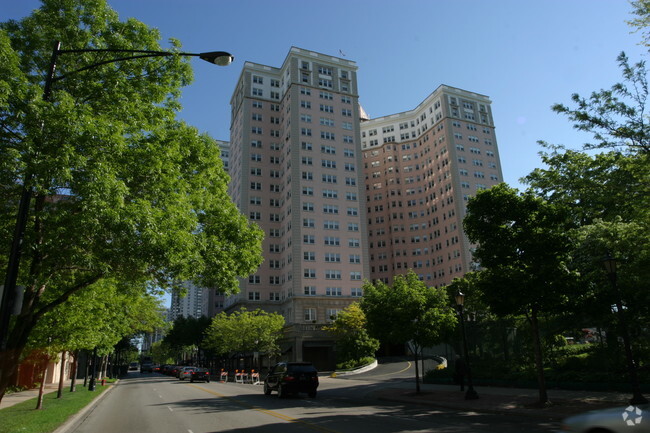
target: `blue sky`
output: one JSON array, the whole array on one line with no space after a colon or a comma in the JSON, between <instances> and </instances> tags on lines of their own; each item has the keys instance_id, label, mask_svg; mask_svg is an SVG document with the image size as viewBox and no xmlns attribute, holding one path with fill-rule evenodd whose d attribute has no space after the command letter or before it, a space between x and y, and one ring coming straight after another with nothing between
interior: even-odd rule
<instances>
[{"instance_id":1,"label":"blue sky","mask_svg":"<svg viewBox=\"0 0 650 433\"><path fill-rule=\"evenodd\" d=\"M489 96L492 103L505 182L521 188L518 180L540 165L538 139L575 148L592 139L589 135L575 131L567 119L552 112L549 107L556 102L569 103L571 94L576 92L586 96L595 90L609 87L621 78L615 57L624 50L633 61L642 60L648 51L637 44L642 37L625 23L632 18L629 2L622 0L332 0L325 2L292 0L108 0L123 20L132 17L160 30L164 47L169 38L179 39L187 52L222 50L235 54L235 62L227 68L219 68L194 59L195 82L183 91L181 118L217 139L229 140L230 99L244 62L248 61L280 67L291 45L338 57L342 51L346 58L357 62L360 103L372 118L413 109L442 83ZM41 3L35 0L3 0L0 21L23 18Z\"/></svg>"}]
</instances>

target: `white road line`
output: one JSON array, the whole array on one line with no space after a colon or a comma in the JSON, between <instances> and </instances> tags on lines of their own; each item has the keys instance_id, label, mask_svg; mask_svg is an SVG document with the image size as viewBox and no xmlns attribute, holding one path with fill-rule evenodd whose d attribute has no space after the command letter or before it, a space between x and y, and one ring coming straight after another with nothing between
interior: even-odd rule
<instances>
[{"instance_id":1,"label":"white road line","mask_svg":"<svg viewBox=\"0 0 650 433\"><path fill-rule=\"evenodd\" d=\"M193 433L193 431L189 429L188 428L188 433Z\"/></svg>"},{"instance_id":2,"label":"white road line","mask_svg":"<svg viewBox=\"0 0 650 433\"><path fill-rule=\"evenodd\" d=\"M167 406L169 410L173 412L173 409L171 407Z\"/></svg>"}]
</instances>

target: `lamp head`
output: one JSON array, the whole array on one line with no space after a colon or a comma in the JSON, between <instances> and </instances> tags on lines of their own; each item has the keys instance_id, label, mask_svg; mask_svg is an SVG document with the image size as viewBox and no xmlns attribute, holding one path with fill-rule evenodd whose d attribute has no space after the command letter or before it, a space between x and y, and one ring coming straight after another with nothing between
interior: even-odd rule
<instances>
[{"instance_id":1,"label":"lamp head","mask_svg":"<svg viewBox=\"0 0 650 433\"><path fill-rule=\"evenodd\" d=\"M460 291L459 290L455 296L456 305L460 307L463 307L464 303L465 295Z\"/></svg>"},{"instance_id":2,"label":"lamp head","mask_svg":"<svg viewBox=\"0 0 650 433\"><path fill-rule=\"evenodd\" d=\"M617 271L617 259L612 256L610 252L608 252L604 258L602 260L603 265L608 275L615 275Z\"/></svg>"},{"instance_id":3,"label":"lamp head","mask_svg":"<svg viewBox=\"0 0 650 433\"><path fill-rule=\"evenodd\" d=\"M229 53L221 51L216 51L212 52L200 53L199 56L202 60L221 66L227 66L234 61L234 56Z\"/></svg>"}]
</instances>

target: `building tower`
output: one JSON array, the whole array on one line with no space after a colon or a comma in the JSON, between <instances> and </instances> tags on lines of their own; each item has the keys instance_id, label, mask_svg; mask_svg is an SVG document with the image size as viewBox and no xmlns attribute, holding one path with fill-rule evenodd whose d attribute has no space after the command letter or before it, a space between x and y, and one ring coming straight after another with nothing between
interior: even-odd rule
<instances>
[{"instance_id":1,"label":"building tower","mask_svg":"<svg viewBox=\"0 0 650 433\"><path fill-rule=\"evenodd\" d=\"M322 329L340 310L361 298L363 279L369 276L365 215L365 200L360 139L356 63L351 61L293 47L280 68L246 62L231 100L232 121L229 157L230 195L243 213L259 224L266 234L263 246L265 260L256 273L241 283L241 292L226 299L224 306L227 312L244 306L249 310L258 308L282 314L289 328L282 343L283 359L312 361L320 368L331 368L334 361L333 341Z\"/></svg>"},{"instance_id":2,"label":"building tower","mask_svg":"<svg viewBox=\"0 0 650 433\"><path fill-rule=\"evenodd\" d=\"M490 102L486 96L442 85L413 110L361 122L361 142L367 199L368 234L370 255L370 278L391 284L394 276L412 269L430 286L446 285L474 268L471 255L471 246L462 229L462 221L466 212L466 202L475 192L503 181Z\"/></svg>"}]
</instances>

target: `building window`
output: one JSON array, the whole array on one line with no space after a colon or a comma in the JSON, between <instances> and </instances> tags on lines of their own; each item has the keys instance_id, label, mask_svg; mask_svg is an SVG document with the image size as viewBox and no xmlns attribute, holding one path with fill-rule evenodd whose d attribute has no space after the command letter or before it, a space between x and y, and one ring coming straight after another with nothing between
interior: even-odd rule
<instances>
[{"instance_id":1,"label":"building window","mask_svg":"<svg viewBox=\"0 0 650 433\"><path fill-rule=\"evenodd\" d=\"M316 321L316 309L312 308L305 308L304 311L304 319L305 321L314 322Z\"/></svg>"},{"instance_id":2,"label":"building window","mask_svg":"<svg viewBox=\"0 0 650 433\"><path fill-rule=\"evenodd\" d=\"M252 292L248 292L248 300L251 301L258 301L261 299L260 294L260 292L254 291L250 291Z\"/></svg>"},{"instance_id":3,"label":"building window","mask_svg":"<svg viewBox=\"0 0 650 433\"><path fill-rule=\"evenodd\" d=\"M304 286L303 291L304 295L313 296L317 295L316 294L316 287L314 286Z\"/></svg>"},{"instance_id":4,"label":"building window","mask_svg":"<svg viewBox=\"0 0 650 433\"><path fill-rule=\"evenodd\" d=\"M340 287L327 287L326 290L326 296L342 296L342 291Z\"/></svg>"}]
</instances>

